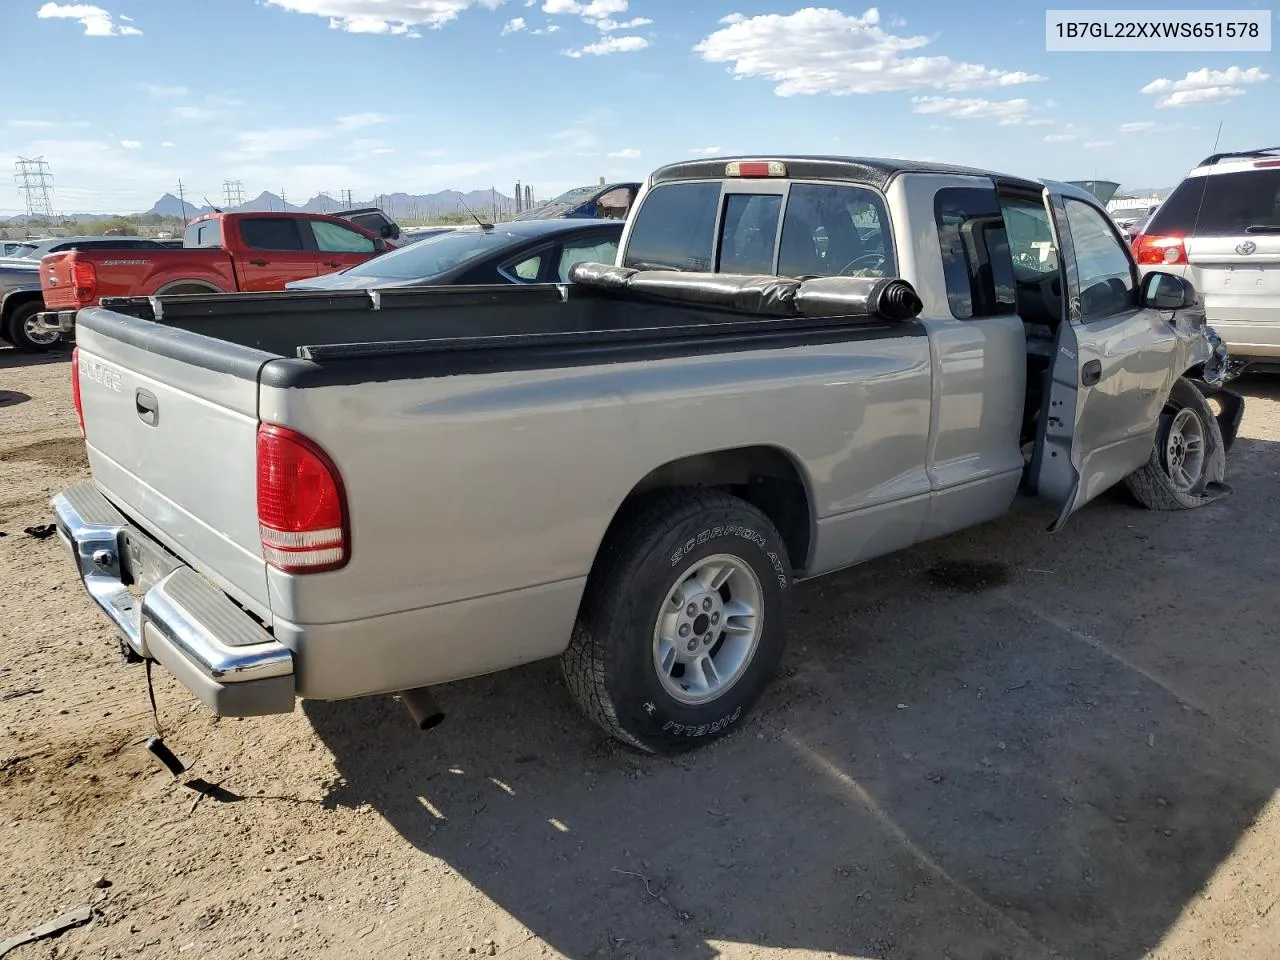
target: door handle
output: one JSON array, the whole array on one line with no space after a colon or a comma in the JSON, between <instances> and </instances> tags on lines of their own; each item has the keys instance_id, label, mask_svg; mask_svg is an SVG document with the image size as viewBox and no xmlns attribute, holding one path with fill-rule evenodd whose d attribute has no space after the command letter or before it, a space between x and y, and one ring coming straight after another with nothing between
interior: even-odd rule
<instances>
[{"instance_id":1,"label":"door handle","mask_svg":"<svg viewBox=\"0 0 1280 960\"><path fill-rule=\"evenodd\" d=\"M323 264L324 266L333 267L338 267L342 266L341 261L324 261Z\"/></svg>"},{"instance_id":2,"label":"door handle","mask_svg":"<svg viewBox=\"0 0 1280 960\"><path fill-rule=\"evenodd\" d=\"M248 261L251 265L260 266L264 266L268 265L269 261L265 259L255 258Z\"/></svg>"},{"instance_id":3,"label":"door handle","mask_svg":"<svg viewBox=\"0 0 1280 960\"><path fill-rule=\"evenodd\" d=\"M144 389L138 388L135 394L135 405L138 416L144 423L150 426L156 426L158 422L158 401L154 394Z\"/></svg>"},{"instance_id":4,"label":"door handle","mask_svg":"<svg viewBox=\"0 0 1280 960\"><path fill-rule=\"evenodd\" d=\"M1095 359L1087 362L1081 367L1081 382L1083 386L1092 386L1097 384L1101 378L1102 368L1100 360Z\"/></svg>"}]
</instances>

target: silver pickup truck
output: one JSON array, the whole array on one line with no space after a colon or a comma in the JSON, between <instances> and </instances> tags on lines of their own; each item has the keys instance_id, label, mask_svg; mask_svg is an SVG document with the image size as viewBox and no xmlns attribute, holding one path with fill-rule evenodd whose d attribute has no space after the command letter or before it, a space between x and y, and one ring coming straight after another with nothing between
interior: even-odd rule
<instances>
[{"instance_id":1,"label":"silver pickup truck","mask_svg":"<svg viewBox=\"0 0 1280 960\"><path fill-rule=\"evenodd\" d=\"M662 167L643 185L615 264L579 264L569 285L138 298L81 311L72 375L94 480L53 498L57 526L91 595L119 628L129 653L158 661L219 715L291 712L298 697L330 700L398 691L423 727L439 719L428 687L557 655L581 709L610 734L643 750L668 753L733 731L764 691L783 651L792 584L1001 516L1021 493L1047 501L1059 527L1073 511L1122 481L1150 509L1189 509L1223 496L1225 460L1244 402L1222 386L1227 359L1186 281L1160 272L1140 279L1127 245L1095 198L1076 187L963 168L895 161L802 157L699 161Z\"/></svg>"}]
</instances>

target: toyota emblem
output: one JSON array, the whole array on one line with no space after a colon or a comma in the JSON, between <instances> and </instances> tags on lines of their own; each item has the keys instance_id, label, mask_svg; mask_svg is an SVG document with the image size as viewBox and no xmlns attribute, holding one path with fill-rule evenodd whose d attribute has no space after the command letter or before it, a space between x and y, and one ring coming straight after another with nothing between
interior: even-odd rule
<instances>
[{"instance_id":1,"label":"toyota emblem","mask_svg":"<svg viewBox=\"0 0 1280 960\"><path fill-rule=\"evenodd\" d=\"M1257 247L1256 243L1250 240L1241 243L1236 246L1236 252L1242 255L1248 255L1252 254L1256 251Z\"/></svg>"}]
</instances>

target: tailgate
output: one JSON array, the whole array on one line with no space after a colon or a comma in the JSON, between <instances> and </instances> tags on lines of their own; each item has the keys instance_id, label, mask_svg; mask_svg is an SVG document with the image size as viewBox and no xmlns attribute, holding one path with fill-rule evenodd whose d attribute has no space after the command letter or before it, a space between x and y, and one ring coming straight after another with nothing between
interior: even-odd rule
<instances>
[{"instance_id":1,"label":"tailgate","mask_svg":"<svg viewBox=\"0 0 1280 960\"><path fill-rule=\"evenodd\" d=\"M80 312L77 340L80 391L90 466L97 486L137 524L259 616L270 616L257 520L256 455L258 372L271 355L179 331L165 330L170 345L186 343L186 350L166 349L167 356L148 350L143 342L128 343L127 318L96 308Z\"/></svg>"},{"instance_id":2,"label":"tailgate","mask_svg":"<svg viewBox=\"0 0 1280 960\"><path fill-rule=\"evenodd\" d=\"M71 265L73 261L73 250L47 255L41 259L39 270L44 305L49 309L72 309L78 306L71 274Z\"/></svg>"},{"instance_id":3,"label":"tailgate","mask_svg":"<svg viewBox=\"0 0 1280 960\"><path fill-rule=\"evenodd\" d=\"M1194 271L1193 281L1204 297L1206 316L1210 323L1218 321L1280 325L1280 235L1260 233L1233 237L1194 237L1187 240L1187 257Z\"/></svg>"}]
</instances>

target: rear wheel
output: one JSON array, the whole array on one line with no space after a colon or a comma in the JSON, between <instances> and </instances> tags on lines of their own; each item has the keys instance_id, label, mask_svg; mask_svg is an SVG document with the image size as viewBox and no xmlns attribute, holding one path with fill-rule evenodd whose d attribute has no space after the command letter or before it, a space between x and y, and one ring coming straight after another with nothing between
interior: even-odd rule
<instances>
[{"instance_id":1,"label":"rear wheel","mask_svg":"<svg viewBox=\"0 0 1280 960\"><path fill-rule=\"evenodd\" d=\"M589 718L618 739L651 753L674 753L712 741L732 730L755 704L773 676L785 644L791 568L781 536L763 513L744 501L720 492L684 489L656 495L636 504L611 532L589 580L572 640L562 659L563 674L576 701Z\"/></svg>"},{"instance_id":2,"label":"rear wheel","mask_svg":"<svg viewBox=\"0 0 1280 960\"><path fill-rule=\"evenodd\" d=\"M17 349L28 352L46 352L52 349L59 343L60 333L55 330L48 330L38 323L37 317L43 310L43 305L39 302L21 304L13 311L5 330L5 336Z\"/></svg>"},{"instance_id":3,"label":"rear wheel","mask_svg":"<svg viewBox=\"0 0 1280 960\"><path fill-rule=\"evenodd\" d=\"M1162 510L1194 509L1216 499L1220 492L1216 487L1225 477L1225 451L1221 431L1211 406L1200 390L1184 378L1177 381L1161 416L1153 449L1148 463L1126 478L1126 486L1147 509Z\"/></svg>"}]
</instances>

